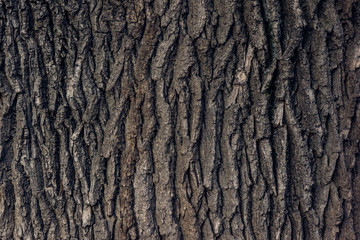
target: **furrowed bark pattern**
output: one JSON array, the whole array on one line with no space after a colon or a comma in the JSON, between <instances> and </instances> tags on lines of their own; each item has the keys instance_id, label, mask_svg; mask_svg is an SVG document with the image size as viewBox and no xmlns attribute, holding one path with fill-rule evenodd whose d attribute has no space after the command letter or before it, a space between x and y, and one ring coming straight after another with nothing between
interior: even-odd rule
<instances>
[{"instance_id":1,"label":"furrowed bark pattern","mask_svg":"<svg viewBox=\"0 0 360 240\"><path fill-rule=\"evenodd\" d=\"M128 1L106 0L73 0L63 1L1 0L0 5L0 239L355 239L360 238L360 166L359 151L360 121L360 1L272 0L237 1L233 0L148 0Z\"/></svg>"}]
</instances>

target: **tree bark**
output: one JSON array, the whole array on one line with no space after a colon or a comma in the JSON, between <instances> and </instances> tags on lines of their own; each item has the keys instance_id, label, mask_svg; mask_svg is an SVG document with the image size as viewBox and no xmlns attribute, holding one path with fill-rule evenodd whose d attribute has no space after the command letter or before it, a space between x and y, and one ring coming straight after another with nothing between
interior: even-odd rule
<instances>
[{"instance_id":1,"label":"tree bark","mask_svg":"<svg viewBox=\"0 0 360 240\"><path fill-rule=\"evenodd\" d=\"M360 2L356 0L127 0L37 0L0 0L0 239L321 239L360 239Z\"/></svg>"}]
</instances>

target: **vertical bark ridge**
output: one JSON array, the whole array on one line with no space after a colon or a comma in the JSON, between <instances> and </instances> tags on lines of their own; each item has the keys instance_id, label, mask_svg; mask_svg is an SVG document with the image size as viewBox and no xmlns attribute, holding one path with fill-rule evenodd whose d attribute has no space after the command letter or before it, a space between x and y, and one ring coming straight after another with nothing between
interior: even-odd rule
<instances>
[{"instance_id":1,"label":"vertical bark ridge","mask_svg":"<svg viewBox=\"0 0 360 240\"><path fill-rule=\"evenodd\" d=\"M154 179L156 202L156 219L161 238L178 239L182 239L182 233L179 224L178 213L176 205L175 172L176 163L175 132L173 127L175 124L175 119L174 106L175 96L172 85L172 75L174 70L173 66L174 64L173 60L176 53L176 45L178 41L179 33L179 29L178 24L180 12L181 1L172 1L166 10L166 3L157 0L154 5L154 10L159 16L163 16L166 21L161 21L161 26L163 39L159 44L151 65L151 77L155 82L155 101L157 122L158 126L153 145L154 169ZM172 74L165 74L168 72ZM171 16L167 18L165 16Z\"/></svg>"},{"instance_id":2,"label":"vertical bark ridge","mask_svg":"<svg viewBox=\"0 0 360 240\"><path fill-rule=\"evenodd\" d=\"M137 55L137 60L134 69L134 73L138 86L135 93L138 101L139 98L142 102L139 110L141 115L140 123L143 125L138 127L140 127L141 135L137 137L137 145L139 152L139 158L136 164L136 173L134 179L134 190L135 203L134 207L138 225L140 239L160 239L156 224L154 199L155 199L153 180L154 167L152 149L153 140L155 136L156 127L155 104L155 91L154 83L148 71L149 65L158 41L159 31L159 20L150 7L146 4L145 9L147 14L146 19L146 24Z\"/></svg>"}]
</instances>

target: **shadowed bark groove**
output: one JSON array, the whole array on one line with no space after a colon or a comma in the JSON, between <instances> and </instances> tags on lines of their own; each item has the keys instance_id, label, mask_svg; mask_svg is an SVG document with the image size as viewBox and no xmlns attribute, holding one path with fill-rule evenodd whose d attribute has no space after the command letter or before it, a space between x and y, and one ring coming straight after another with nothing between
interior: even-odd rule
<instances>
[{"instance_id":1,"label":"shadowed bark groove","mask_svg":"<svg viewBox=\"0 0 360 240\"><path fill-rule=\"evenodd\" d=\"M135 1L99 0L38 1L24 0L1 0L0 5L0 239L280 239L360 239L360 144L360 2L355 0L252 0L139 0Z\"/></svg>"}]
</instances>

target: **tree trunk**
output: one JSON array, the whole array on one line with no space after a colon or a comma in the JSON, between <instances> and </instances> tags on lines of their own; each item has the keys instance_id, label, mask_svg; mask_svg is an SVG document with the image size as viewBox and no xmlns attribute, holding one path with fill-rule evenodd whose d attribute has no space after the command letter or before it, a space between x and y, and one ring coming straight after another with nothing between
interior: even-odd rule
<instances>
[{"instance_id":1,"label":"tree trunk","mask_svg":"<svg viewBox=\"0 0 360 240\"><path fill-rule=\"evenodd\" d=\"M0 239L275 239L360 239L360 2L356 0L124 0L37 0L0 0Z\"/></svg>"}]
</instances>

